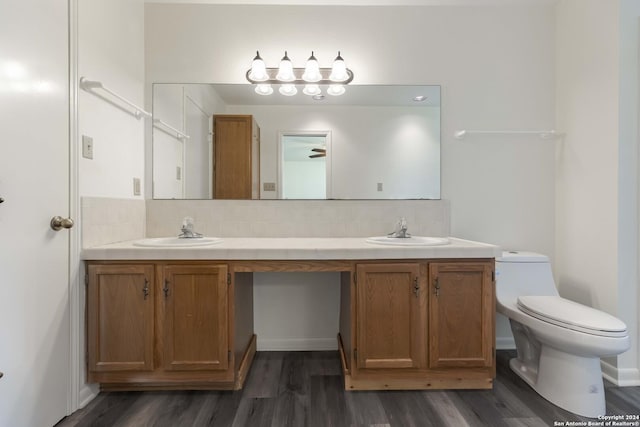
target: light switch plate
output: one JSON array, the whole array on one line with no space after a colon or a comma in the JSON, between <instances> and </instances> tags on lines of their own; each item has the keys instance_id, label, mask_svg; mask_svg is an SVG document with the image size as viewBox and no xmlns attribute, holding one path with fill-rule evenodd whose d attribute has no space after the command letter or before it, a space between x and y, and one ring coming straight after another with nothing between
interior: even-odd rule
<instances>
[{"instance_id":1,"label":"light switch plate","mask_svg":"<svg viewBox=\"0 0 640 427\"><path fill-rule=\"evenodd\" d=\"M85 158L89 159L93 159L93 140L90 136L82 135L82 156Z\"/></svg>"},{"instance_id":2,"label":"light switch plate","mask_svg":"<svg viewBox=\"0 0 640 427\"><path fill-rule=\"evenodd\" d=\"M133 181L133 193L136 197L137 196L141 195L141 187L140 178L135 178L134 176Z\"/></svg>"},{"instance_id":3,"label":"light switch plate","mask_svg":"<svg viewBox=\"0 0 640 427\"><path fill-rule=\"evenodd\" d=\"M263 185L263 190L266 191L276 191L276 184L273 182L264 182Z\"/></svg>"}]
</instances>

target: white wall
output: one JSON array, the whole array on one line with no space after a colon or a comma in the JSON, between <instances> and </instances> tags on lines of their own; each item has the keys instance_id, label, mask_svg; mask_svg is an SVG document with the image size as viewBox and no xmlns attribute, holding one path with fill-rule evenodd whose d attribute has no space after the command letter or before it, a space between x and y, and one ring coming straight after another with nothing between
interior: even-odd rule
<instances>
[{"instance_id":1,"label":"white wall","mask_svg":"<svg viewBox=\"0 0 640 427\"><path fill-rule=\"evenodd\" d=\"M301 66L313 48L322 66L328 66L339 49L355 75L354 84L440 84L442 103L441 154L442 198L451 200L452 235L501 245L506 249L528 249L554 256L555 196L554 142L523 136L477 137L459 141L452 137L456 129L490 129L523 130L553 129L555 125L554 92L554 6L547 2L541 4L407 7L249 6L147 4L145 10L146 54L146 82L196 82L245 83L244 75L257 48L269 66L276 66L285 48L296 66ZM508 325L499 318L498 339L510 337Z\"/></svg>"},{"instance_id":2,"label":"white wall","mask_svg":"<svg viewBox=\"0 0 640 427\"><path fill-rule=\"evenodd\" d=\"M212 162L213 154L211 150L211 146L210 124L212 112L206 110L201 100L196 96L200 91L193 91L196 93L187 93L185 88L184 103L184 125L185 131L189 138L186 145L185 164L184 168L185 190L185 198L210 198L212 193L212 184L211 175L209 172Z\"/></svg>"},{"instance_id":3,"label":"white wall","mask_svg":"<svg viewBox=\"0 0 640 427\"><path fill-rule=\"evenodd\" d=\"M616 315L626 322L632 339L632 349L619 357L608 359L608 374L622 382L640 382L638 367L638 174L638 20L640 4L630 1L613 2L598 0L562 0L557 6L557 113L559 129L567 133L557 149L557 165L556 236L558 285L561 295Z\"/></svg>"},{"instance_id":4,"label":"white wall","mask_svg":"<svg viewBox=\"0 0 640 427\"><path fill-rule=\"evenodd\" d=\"M93 0L78 2L78 74L89 79L101 81L105 86L139 106L144 105L144 8L142 0ZM78 100L79 122L79 134L93 137L94 149L93 160L81 158L79 168L80 196L143 198L133 195L133 177L144 178L144 133L145 119L138 120L126 112L81 89Z\"/></svg>"},{"instance_id":5,"label":"white wall","mask_svg":"<svg viewBox=\"0 0 640 427\"><path fill-rule=\"evenodd\" d=\"M165 127L153 125L153 177L152 186L154 197L168 199L179 199L184 198L183 178L184 174L184 157L185 151L184 147L185 141L178 139L169 131ZM153 89L153 118L160 120L168 125L184 132L183 119L183 85L155 85ZM180 177L177 176L177 168L180 168Z\"/></svg>"},{"instance_id":6,"label":"white wall","mask_svg":"<svg viewBox=\"0 0 640 427\"><path fill-rule=\"evenodd\" d=\"M101 81L105 86L139 106L144 106L144 11L143 0L77 0L77 59L78 75L93 80ZM78 161L78 196L91 196L105 198L143 199L143 196L133 196L133 177L144 178L144 145L145 119L137 120L130 114L86 91L79 90L77 103L78 119L78 134L93 137L93 160L80 157ZM84 319L85 307L85 288L79 278L84 277L84 268L82 264L76 277L74 273L72 287L80 289L78 293L72 293L72 309L78 307L78 318L72 321L72 331L77 332L79 359L79 405L84 406L98 393L98 387L85 385L84 355L85 343ZM106 211L101 216L115 215L112 219L123 220L117 213ZM120 105L122 104L103 92L96 91ZM81 217L75 227L79 229L83 226ZM144 182L141 182L141 194L144 194ZM77 141L71 142L81 146L80 136Z\"/></svg>"}]
</instances>

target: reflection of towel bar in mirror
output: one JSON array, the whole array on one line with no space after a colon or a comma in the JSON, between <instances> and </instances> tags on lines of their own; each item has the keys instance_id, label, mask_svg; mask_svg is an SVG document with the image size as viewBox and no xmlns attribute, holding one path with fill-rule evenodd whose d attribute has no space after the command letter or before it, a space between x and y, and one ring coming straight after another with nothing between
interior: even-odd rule
<instances>
[{"instance_id":1,"label":"reflection of towel bar in mirror","mask_svg":"<svg viewBox=\"0 0 640 427\"><path fill-rule=\"evenodd\" d=\"M565 134L558 133L554 130L530 131L519 131L497 130L488 130L484 131L476 130L456 130L453 136L457 139L463 139L467 136L474 134L493 135L538 135L542 139L554 139L562 136Z\"/></svg>"},{"instance_id":2,"label":"reflection of towel bar in mirror","mask_svg":"<svg viewBox=\"0 0 640 427\"><path fill-rule=\"evenodd\" d=\"M81 77L79 83L80 88L95 95L116 106L132 114L138 119L142 117L151 117L151 114L125 98L104 86L102 82L89 80L84 77ZM116 104L111 100L95 92L94 89L99 89L108 93L108 94L124 103L128 106L134 109L134 113L123 108Z\"/></svg>"},{"instance_id":3,"label":"reflection of towel bar in mirror","mask_svg":"<svg viewBox=\"0 0 640 427\"><path fill-rule=\"evenodd\" d=\"M182 140L189 139L190 137L182 132L166 123L159 119L153 119L154 126L164 132L169 134L177 139ZM175 135L172 134L175 133Z\"/></svg>"}]
</instances>

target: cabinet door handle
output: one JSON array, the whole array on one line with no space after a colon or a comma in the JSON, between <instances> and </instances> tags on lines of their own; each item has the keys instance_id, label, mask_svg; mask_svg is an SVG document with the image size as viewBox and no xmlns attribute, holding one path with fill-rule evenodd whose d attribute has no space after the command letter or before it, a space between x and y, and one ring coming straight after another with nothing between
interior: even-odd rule
<instances>
[{"instance_id":1,"label":"cabinet door handle","mask_svg":"<svg viewBox=\"0 0 640 427\"><path fill-rule=\"evenodd\" d=\"M169 293L169 283L168 279L165 279L163 290L166 299L168 297Z\"/></svg>"},{"instance_id":2,"label":"cabinet door handle","mask_svg":"<svg viewBox=\"0 0 640 427\"><path fill-rule=\"evenodd\" d=\"M434 292L436 297L438 297L440 293L440 287L438 278L436 276L434 283Z\"/></svg>"},{"instance_id":3,"label":"cabinet door handle","mask_svg":"<svg viewBox=\"0 0 640 427\"><path fill-rule=\"evenodd\" d=\"M149 294L149 288L148 284L149 284L147 277L146 279L145 277L143 290L144 300L146 300Z\"/></svg>"},{"instance_id":4,"label":"cabinet door handle","mask_svg":"<svg viewBox=\"0 0 640 427\"><path fill-rule=\"evenodd\" d=\"M414 281L413 291L416 297L418 297L419 292L420 288L418 281L418 277L416 277L415 276Z\"/></svg>"}]
</instances>

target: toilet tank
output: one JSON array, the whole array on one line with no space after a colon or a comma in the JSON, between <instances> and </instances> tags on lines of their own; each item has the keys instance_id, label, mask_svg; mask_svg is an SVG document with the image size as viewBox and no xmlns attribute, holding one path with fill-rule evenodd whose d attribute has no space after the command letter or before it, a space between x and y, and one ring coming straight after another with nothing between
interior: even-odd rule
<instances>
[{"instance_id":1,"label":"toilet tank","mask_svg":"<svg viewBox=\"0 0 640 427\"><path fill-rule=\"evenodd\" d=\"M557 296L558 292L554 282L549 260L547 256L531 252L513 251L503 252L501 257L496 259L495 269L496 273L496 299L504 304L511 302L514 304L518 296L535 295L544 296Z\"/></svg>"}]
</instances>

